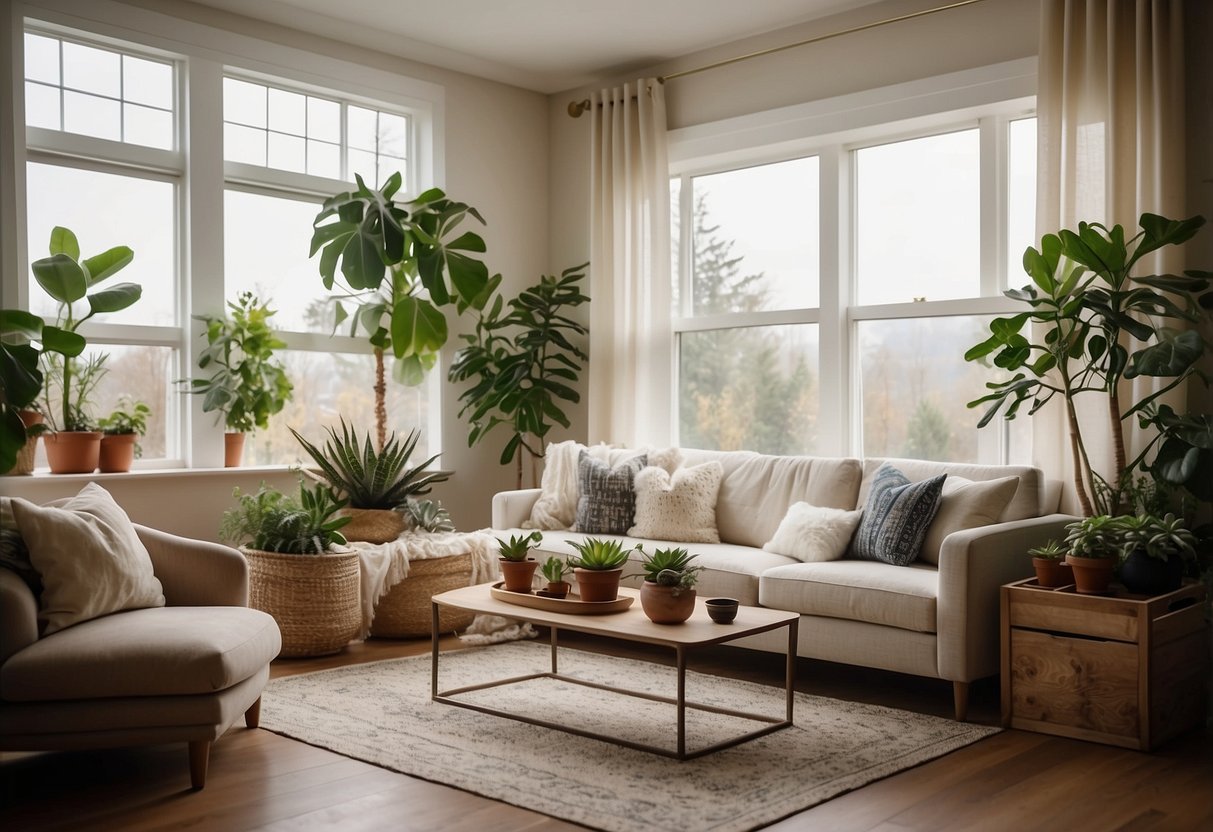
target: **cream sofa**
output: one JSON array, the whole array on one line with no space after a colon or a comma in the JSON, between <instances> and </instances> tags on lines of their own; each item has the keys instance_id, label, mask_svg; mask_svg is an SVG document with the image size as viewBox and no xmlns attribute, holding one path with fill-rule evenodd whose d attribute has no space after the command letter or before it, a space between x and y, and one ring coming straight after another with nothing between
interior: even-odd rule
<instances>
[{"instance_id":1,"label":"cream sofa","mask_svg":"<svg viewBox=\"0 0 1213 832\"><path fill-rule=\"evenodd\" d=\"M719 460L724 471L716 508L720 544L686 544L703 567L698 586L700 597L729 596L748 604L801 612L798 647L800 656L937 678L953 682L956 719L966 719L969 682L999 672L999 586L1033 573L1025 550L1061 533L1073 517L1056 513L1060 484L1045 482L1039 469L1021 466L993 466L901 460L769 456L755 453L685 450L684 466ZM942 541L937 566L920 560L906 567L856 559L809 564L764 550L790 505L801 500L814 505L853 510L864 504L870 479L885 460L894 464L913 482L942 474L978 481L1018 476L1017 490L996 524L951 533ZM500 492L493 499L492 524L498 535L509 534L526 523L541 490ZM574 555L569 542L591 536L569 531L544 531L538 557ZM786 652L784 635L767 633L732 643L775 652ZM629 543L644 542L649 551L665 542L621 538Z\"/></svg>"}]
</instances>

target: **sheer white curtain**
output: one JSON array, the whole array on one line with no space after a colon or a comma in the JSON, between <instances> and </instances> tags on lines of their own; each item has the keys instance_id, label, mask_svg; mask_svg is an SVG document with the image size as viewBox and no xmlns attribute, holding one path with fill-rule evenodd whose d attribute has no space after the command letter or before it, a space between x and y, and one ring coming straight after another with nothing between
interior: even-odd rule
<instances>
[{"instance_id":1,"label":"sheer white curtain","mask_svg":"<svg viewBox=\"0 0 1213 832\"><path fill-rule=\"evenodd\" d=\"M1039 66L1037 237L1064 228L1075 229L1079 221L1124 225L1127 235L1135 234L1140 213L1151 212L1178 219L1184 215L1184 117L1182 0L1043 0ZM1073 469L1062 403L1056 400L1033 418L1034 458L1049 475L1072 483ZM1079 410L1093 468L1107 474L1113 454L1105 409ZM1144 258L1136 273L1175 271L1183 267L1175 250ZM1062 511L1079 513L1072 488L1065 489ZM1130 458L1137 443L1136 429L1127 431ZM1142 391L1121 393L1124 401L1139 399ZM1132 383L1145 386L1152 382L1143 376ZM1175 402L1183 403L1183 391L1176 391Z\"/></svg>"},{"instance_id":2,"label":"sheer white curtain","mask_svg":"<svg viewBox=\"0 0 1213 832\"><path fill-rule=\"evenodd\" d=\"M664 88L656 79L643 79L599 92L592 96L591 184L590 343L588 415L589 440L643 445L668 443L671 374L667 344L670 334L670 205Z\"/></svg>"}]
</instances>

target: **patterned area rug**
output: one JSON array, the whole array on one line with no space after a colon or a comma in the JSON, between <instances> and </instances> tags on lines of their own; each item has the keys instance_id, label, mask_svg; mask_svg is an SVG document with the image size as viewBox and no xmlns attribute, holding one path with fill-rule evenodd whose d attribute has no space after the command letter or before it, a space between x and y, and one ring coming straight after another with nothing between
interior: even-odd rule
<instances>
[{"instance_id":1,"label":"patterned area rug","mask_svg":"<svg viewBox=\"0 0 1213 832\"><path fill-rule=\"evenodd\" d=\"M261 727L361 760L595 828L619 832L752 829L997 733L996 729L881 707L796 693L794 727L686 763L431 701L429 655L350 666L272 681L263 699ZM465 699L647 743L675 746L675 707L556 680L543 679L461 695ZM545 644L515 643L443 653L440 664L440 690L548 670L549 651ZM561 648L560 672L586 679L672 696L675 690L674 669L632 660ZM687 672L688 700L782 717L785 699L780 688ZM688 709L687 743L690 750L754 729L756 723Z\"/></svg>"}]
</instances>

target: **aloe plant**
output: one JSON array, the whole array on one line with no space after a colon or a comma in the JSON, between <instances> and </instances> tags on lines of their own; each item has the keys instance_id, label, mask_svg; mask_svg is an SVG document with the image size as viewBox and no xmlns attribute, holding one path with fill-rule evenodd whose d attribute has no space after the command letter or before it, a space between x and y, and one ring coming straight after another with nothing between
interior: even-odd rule
<instances>
[{"instance_id":1,"label":"aloe plant","mask_svg":"<svg viewBox=\"0 0 1213 832\"><path fill-rule=\"evenodd\" d=\"M444 509L439 501L427 500L408 500L404 505L404 511L407 519L412 529L431 533L450 532L455 531L455 527L451 520L448 512Z\"/></svg>"},{"instance_id":2,"label":"aloe plant","mask_svg":"<svg viewBox=\"0 0 1213 832\"><path fill-rule=\"evenodd\" d=\"M570 570L570 565L560 558L555 556L551 556L541 564L540 570L545 579L550 583L557 583L561 582Z\"/></svg>"},{"instance_id":3,"label":"aloe plant","mask_svg":"<svg viewBox=\"0 0 1213 832\"><path fill-rule=\"evenodd\" d=\"M409 461L420 438L420 431L414 430L402 441L392 432L379 452L373 447L369 433L361 440L357 432L342 419L340 423L340 433L333 427L327 427L328 438L320 449L292 428L291 432L320 469L330 486L345 494L352 509L393 509L405 503L410 497L429 493L433 485L449 479L449 474L437 471L426 473L426 468L438 458L437 453L418 465L410 467Z\"/></svg>"},{"instance_id":4,"label":"aloe plant","mask_svg":"<svg viewBox=\"0 0 1213 832\"><path fill-rule=\"evenodd\" d=\"M496 537L499 546L500 556L503 560L519 562L526 560L531 550L542 541L542 535L536 531L526 535L511 535L508 542Z\"/></svg>"},{"instance_id":5,"label":"aloe plant","mask_svg":"<svg viewBox=\"0 0 1213 832\"><path fill-rule=\"evenodd\" d=\"M694 586L701 568L690 564L698 556L689 554L688 550L684 548L656 549L651 555L644 555L640 564L644 572L646 581L662 586L676 587L688 589Z\"/></svg>"},{"instance_id":6,"label":"aloe plant","mask_svg":"<svg viewBox=\"0 0 1213 832\"><path fill-rule=\"evenodd\" d=\"M625 549L619 540L606 540L588 537L584 542L569 541L570 545L577 550L578 556L568 561L573 567L595 571L606 571L620 568L627 562L631 551L643 552L642 544L638 544L630 549Z\"/></svg>"},{"instance_id":7,"label":"aloe plant","mask_svg":"<svg viewBox=\"0 0 1213 832\"><path fill-rule=\"evenodd\" d=\"M292 554L324 554L334 545L344 545L347 539L338 530L350 521L349 517L338 516L338 511L346 504L329 489L319 484L311 489L301 484L298 498L289 497L263 484L255 494L243 494L238 487L234 492L239 504L224 514L219 535L227 542L265 551Z\"/></svg>"},{"instance_id":8,"label":"aloe plant","mask_svg":"<svg viewBox=\"0 0 1213 832\"><path fill-rule=\"evenodd\" d=\"M1051 539L1041 546L1035 547L1028 550L1028 554L1033 557L1045 560L1061 560L1068 554L1069 550L1055 539Z\"/></svg>"}]
</instances>

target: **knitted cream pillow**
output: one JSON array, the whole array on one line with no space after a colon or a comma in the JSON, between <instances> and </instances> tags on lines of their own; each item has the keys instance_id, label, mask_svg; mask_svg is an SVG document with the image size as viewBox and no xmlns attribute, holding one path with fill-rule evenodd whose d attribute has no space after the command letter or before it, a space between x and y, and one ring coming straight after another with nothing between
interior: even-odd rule
<instances>
[{"instance_id":1,"label":"knitted cream pillow","mask_svg":"<svg viewBox=\"0 0 1213 832\"><path fill-rule=\"evenodd\" d=\"M790 507L771 540L762 547L765 551L795 558L806 563L831 561L840 559L845 555L853 535L861 520L861 511L848 511L834 508L814 506L805 502L797 502Z\"/></svg>"},{"instance_id":2,"label":"knitted cream pillow","mask_svg":"<svg viewBox=\"0 0 1213 832\"><path fill-rule=\"evenodd\" d=\"M646 467L637 474L633 484L636 496L635 523L628 531L628 536L681 542L720 543L716 525L716 503L723 474L723 470L719 462L713 461L695 467L679 469L672 474L659 467Z\"/></svg>"}]
</instances>

